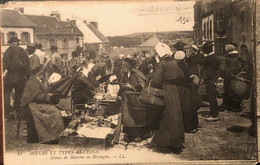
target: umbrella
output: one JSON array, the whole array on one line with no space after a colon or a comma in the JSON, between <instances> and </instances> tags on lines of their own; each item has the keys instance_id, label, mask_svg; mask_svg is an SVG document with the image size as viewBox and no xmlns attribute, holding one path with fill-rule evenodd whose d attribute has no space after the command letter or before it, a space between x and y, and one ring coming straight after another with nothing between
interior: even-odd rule
<instances>
[{"instance_id":1,"label":"umbrella","mask_svg":"<svg viewBox=\"0 0 260 165\"><path fill-rule=\"evenodd\" d=\"M73 84L74 80L76 80L76 79L80 73L80 71L79 71L74 74L70 76L68 76L64 78L59 81L54 83L49 86L48 91L49 92L53 93L57 93L61 94L61 97L67 97L68 94Z\"/></svg>"},{"instance_id":2,"label":"umbrella","mask_svg":"<svg viewBox=\"0 0 260 165\"><path fill-rule=\"evenodd\" d=\"M100 83L101 83L105 82L110 79L108 78L113 74L107 74L109 75L105 75L101 77L98 81Z\"/></svg>"}]
</instances>

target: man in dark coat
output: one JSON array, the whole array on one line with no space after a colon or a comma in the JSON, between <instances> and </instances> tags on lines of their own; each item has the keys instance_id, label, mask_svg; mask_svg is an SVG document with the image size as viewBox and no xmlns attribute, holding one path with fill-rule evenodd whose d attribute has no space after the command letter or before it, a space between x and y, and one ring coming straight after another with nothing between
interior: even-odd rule
<instances>
[{"instance_id":1,"label":"man in dark coat","mask_svg":"<svg viewBox=\"0 0 260 165\"><path fill-rule=\"evenodd\" d=\"M123 61L124 63L125 55L121 54L119 55L119 59L117 59L114 63L113 74L117 76L118 79L122 78L121 77L121 73L122 65Z\"/></svg>"},{"instance_id":2,"label":"man in dark coat","mask_svg":"<svg viewBox=\"0 0 260 165\"><path fill-rule=\"evenodd\" d=\"M200 59L199 63L203 65L203 67L201 71L201 78L204 80L206 88L207 93L207 97L210 104L210 115L206 115L205 121L217 121L218 119L218 106L217 99L218 93L216 89L216 85L215 84L218 78L218 74L220 63L220 62L219 58L217 58L213 51L213 46L211 42L206 42L202 47L202 52L204 53L204 57Z\"/></svg>"},{"instance_id":3,"label":"man in dark coat","mask_svg":"<svg viewBox=\"0 0 260 165\"><path fill-rule=\"evenodd\" d=\"M229 44L226 47L228 48L229 46L232 48L228 49L226 49L228 52L225 56L222 62L224 66L224 72L223 76L224 80L224 88L223 101L221 107L223 109L225 109L231 111L237 112L242 110L240 105L243 99L240 97L234 94L230 89L230 84L232 80L232 76L236 76L237 75L243 70L244 66L244 60L240 57L238 52L235 47L235 45ZM233 49L232 47L233 45Z\"/></svg>"},{"instance_id":4,"label":"man in dark coat","mask_svg":"<svg viewBox=\"0 0 260 165\"><path fill-rule=\"evenodd\" d=\"M107 69L107 72L110 73L111 73L112 66L112 62L110 58L107 54L104 54L104 59L105 57L104 61L106 65Z\"/></svg>"},{"instance_id":5,"label":"man in dark coat","mask_svg":"<svg viewBox=\"0 0 260 165\"><path fill-rule=\"evenodd\" d=\"M58 48L57 46L53 46L50 48L51 52L51 59L48 63L45 69L45 81L49 81L48 80L50 77L54 72L60 74L62 74L62 69L63 65L61 56L60 55L59 53L58 55Z\"/></svg>"},{"instance_id":6,"label":"man in dark coat","mask_svg":"<svg viewBox=\"0 0 260 165\"><path fill-rule=\"evenodd\" d=\"M150 74L153 68L153 67L156 63L156 61L155 56L152 56L148 57L142 61L142 62L139 66L140 71L148 77L149 77Z\"/></svg>"},{"instance_id":7,"label":"man in dark coat","mask_svg":"<svg viewBox=\"0 0 260 165\"><path fill-rule=\"evenodd\" d=\"M190 54L186 59L186 62L189 68L190 68L191 74L194 74L200 77L200 68L201 68L197 63L198 57L199 59L202 55L203 57L203 55L200 51L198 47L199 46L193 45L191 45L190 50L191 53Z\"/></svg>"},{"instance_id":8,"label":"man in dark coat","mask_svg":"<svg viewBox=\"0 0 260 165\"><path fill-rule=\"evenodd\" d=\"M29 69L30 71L38 67L41 67L40 61L39 57L35 54L35 46L33 45L28 45L27 48L28 57L30 64Z\"/></svg>"},{"instance_id":9,"label":"man in dark coat","mask_svg":"<svg viewBox=\"0 0 260 165\"><path fill-rule=\"evenodd\" d=\"M14 88L15 92L14 105L14 108L18 113L20 105L20 101L24 86L27 79L29 67L29 61L26 53L24 49L20 47L19 46L19 41L20 41L17 37L13 37L7 42L11 45L10 46L5 52L3 56L3 67L4 75L3 73L4 81L4 101L5 119L10 120L14 117L9 114L12 108L10 105L10 94L13 90Z\"/></svg>"}]
</instances>

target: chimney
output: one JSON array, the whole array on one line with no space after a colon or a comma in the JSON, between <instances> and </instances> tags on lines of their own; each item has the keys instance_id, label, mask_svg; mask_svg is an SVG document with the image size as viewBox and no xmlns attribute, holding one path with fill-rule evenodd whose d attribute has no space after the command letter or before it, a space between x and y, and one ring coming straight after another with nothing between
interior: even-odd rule
<instances>
[{"instance_id":1,"label":"chimney","mask_svg":"<svg viewBox=\"0 0 260 165\"><path fill-rule=\"evenodd\" d=\"M99 22L93 21L89 23L92 24L97 30L98 28L98 23Z\"/></svg>"},{"instance_id":2,"label":"chimney","mask_svg":"<svg viewBox=\"0 0 260 165\"><path fill-rule=\"evenodd\" d=\"M87 24L87 20L83 20L83 23Z\"/></svg>"},{"instance_id":3,"label":"chimney","mask_svg":"<svg viewBox=\"0 0 260 165\"><path fill-rule=\"evenodd\" d=\"M18 8L18 10L22 13L24 13L24 8Z\"/></svg>"},{"instance_id":4,"label":"chimney","mask_svg":"<svg viewBox=\"0 0 260 165\"><path fill-rule=\"evenodd\" d=\"M70 20L70 22L74 25L76 25L76 20Z\"/></svg>"},{"instance_id":5,"label":"chimney","mask_svg":"<svg viewBox=\"0 0 260 165\"><path fill-rule=\"evenodd\" d=\"M62 20L60 18L60 13L57 11L52 11L53 12L49 15L51 16L55 16L58 20Z\"/></svg>"}]
</instances>

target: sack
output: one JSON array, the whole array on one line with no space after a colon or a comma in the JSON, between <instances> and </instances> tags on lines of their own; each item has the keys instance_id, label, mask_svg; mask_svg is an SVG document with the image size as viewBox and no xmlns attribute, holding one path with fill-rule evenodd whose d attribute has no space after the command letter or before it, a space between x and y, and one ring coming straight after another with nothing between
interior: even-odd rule
<instances>
[{"instance_id":1,"label":"sack","mask_svg":"<svg viewBox=\"0 0 260 165\"><path fill-rule=\"evenodd\" d=\"M160 107L164 106L164 102L162 98L164 94L164 91L160 89L154 88L150 86L150 82L149 84L143 91L140 96L140 98L139 98L142 103L147 104L153 106Z\"/></svg>"}]
</instances>

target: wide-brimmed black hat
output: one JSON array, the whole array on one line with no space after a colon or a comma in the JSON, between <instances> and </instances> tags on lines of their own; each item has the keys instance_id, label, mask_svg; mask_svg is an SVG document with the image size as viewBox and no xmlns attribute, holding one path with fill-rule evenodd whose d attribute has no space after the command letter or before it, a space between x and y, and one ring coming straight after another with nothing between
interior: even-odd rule
<instances>
[{"instance_id":1,"label":"wide-brimmed black hat","mask_svg":"<svg viewBox=\"0 0 260 165\"><path fill-rule=\"evenodd\" d=\"M36 49L34 44L30 44L26 46L28 47L26 48L28 53L31 54L33 54L35 52L35 48Z\"/></svg>"},{"instance_id":2,"label":"wide-brimmed black hat","mask_svg":"<svg viewBox=\"0 0 260 165\"><path fill-rule=\"evenodd\" d=\"M177 42L177 43L172 46L177 50L177 51L184 50L185 43L181 42Z\"/></svg>"},{"instance_id":3,"label":"wide-brimmed black hat","mask_svg":"<svg viewBox=\"0 0 260 165\"><path fill-rule=\"evenodd\" d=\"M56 46L51 46L50 50L57 50L59 48Z\"/></svg>"},{"instance_id":4,"label":"wide-brimmed black hat","mask_svg":"<svg viewBox=\"0 0 260 165\"><path fill-rule=\"evenodd\" d=\"M207 42L203 44L202 48L201 48L203 53L208 54L212 52L213 52L213 43L211 42Z\"/></svg>"},{"instance_id":5,"label":"wide-brimmed black hat","mask_svg":"<svg viewBox=\"0 0 260 165\"><path fill-rule=\"evenodd\" d=\"M8 43L19 42L21 40L16 37L11 37L9 41L8 42Z\"/></svg>"},{"instance_id":6,"label":"wide-brimmed black hat","mask_svg":"<svg viewBox=\"0 0 260 165\"><path fill-rule=\"evenodd\" d=\"M35 46L36 49L41 49L43 47L41 43L36 43Z\"/></svg>"}]
</instances>

